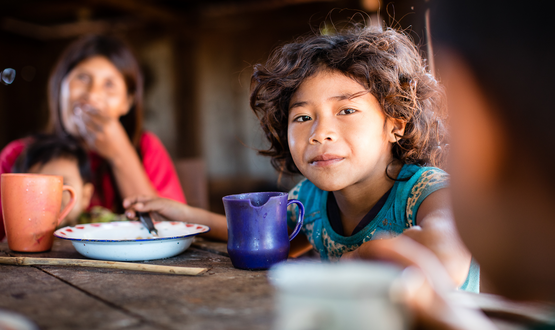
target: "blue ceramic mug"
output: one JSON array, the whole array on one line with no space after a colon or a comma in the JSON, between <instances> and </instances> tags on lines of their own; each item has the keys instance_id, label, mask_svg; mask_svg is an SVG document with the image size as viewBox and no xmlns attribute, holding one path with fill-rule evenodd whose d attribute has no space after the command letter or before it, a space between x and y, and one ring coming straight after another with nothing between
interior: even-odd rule
<instances>
[{"instance_id":1,"label":"blue ceramic mug","mask_svg":"<svg viewBox=\"0 0 555 330\"><path fill-rule=\"evenodd\" d=\"M302 226L304 215L304 208L301 202L297 200L288 200L288 194L283 192L258 192L233 195L222 197L225 210L228 228L228 252L234 267L244 269L267 269L279 262L287 259L291 240L299 233ZM292 234L288 236L287 217L287 206L294 203L299 207L298 223Z\"/></svg>"}]
</instances>

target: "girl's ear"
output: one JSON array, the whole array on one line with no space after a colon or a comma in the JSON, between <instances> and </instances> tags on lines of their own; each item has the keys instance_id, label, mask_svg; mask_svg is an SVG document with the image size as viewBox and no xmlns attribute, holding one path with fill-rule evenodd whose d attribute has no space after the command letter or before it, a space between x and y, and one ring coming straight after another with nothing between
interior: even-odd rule
<instances>
[{"instance_id":1,"label":"girl's ear","mask_svg":"<svg viewBox=\"0 0 555 330\"><path fill-rule=\"evenodd\" d=\"M406 126L406 121L399 119L390 118L389 117L387 126L388 140L391 143L396 143L404 134Z\"/></svg>"}]
</instances>

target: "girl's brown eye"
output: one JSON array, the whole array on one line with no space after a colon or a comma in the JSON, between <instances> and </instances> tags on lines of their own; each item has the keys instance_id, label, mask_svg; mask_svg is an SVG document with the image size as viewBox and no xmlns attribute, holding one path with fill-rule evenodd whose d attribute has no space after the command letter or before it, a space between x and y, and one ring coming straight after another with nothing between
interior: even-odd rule
<instances>
[{"instance_id":1,"label":"girl's brown eye","mask_svg":"<svg viewBox=\"0 0 555 330\"><path fill-rule=\"evenodd\" d=\"M311 120L311 117L310 116L302 115L304 116L300 116L294 119L294 121L298 122L302 122L306 121Z\"/></svg>"},{"instance_id":2,"label":"girl's brown eye","mask_svg":"<svg viewBox=\"0 0 555 330\"><path fill-rule=\"evenodd\" d=\"M109 80L105 82L105 87L110 89L114 87L116 85L110 80Z\"/></svg>"},{"instance_id":3,"label":"girl's brown eye","mask_svg":"<svg viewBox=\"0 0 555 330\"><path fill-rule=\"evenodd\" d=\"M348 108L350 109L345 109L339 112L340 115L346 115L351 114L356 112L356 110L352 109Z\"/></svg>"},{"instance_id":4,"label":"girl's brown eye","mask_svg":"<svg viewBox=\"0 0 555 330\"><path fill-rule=\"evenodd\" d=\"M81 73L77 75L77 79L81 81L87 83L91 81L89 80L91 80L89 75L84 73Z\"/></svg>"}]
</instances>

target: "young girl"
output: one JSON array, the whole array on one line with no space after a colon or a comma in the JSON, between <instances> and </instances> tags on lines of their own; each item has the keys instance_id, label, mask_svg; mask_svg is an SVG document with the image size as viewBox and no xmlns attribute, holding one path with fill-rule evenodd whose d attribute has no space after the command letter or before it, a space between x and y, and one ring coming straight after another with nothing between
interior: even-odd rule
<instances>
[{"instance_id":1,"label":"young girl","mask_svg":"<svg viewBox=\"0 0 555 330\"><path fill-rule=\"evenodd\" d=\"M82 142L88 149L93 174L94 194L91 201L91 206L102 206L117 212L121 210L121 201L126 197L140 195L161 196L184 202L185 198L171 159L161 142L153 133L144 131L142 127L142 78L137 61L127 46L120 40L112 37L91 35L80 38L70 45L61 56L50 77L48 93L50 117L50 127L53 133L61 138L71 136ZM10 173L16 160L33 139L19 139L8 144L0 153L0 173ZM4 235L2 225L0 225L0 241ZM2 216L0 211L0 223Z\"/></svg>"},{"instance_id":2,"label":"young girl","mask_svg":"<svg viewBox=\"0 0 555 330\"><path fill-rule=\"evenodd\" d=\"M278 48L264 65L255 66L252 82L251 106L257 115L272 147L261 153L272 157L272 163L277 170L286 173L300 173L306 178L290 192L290 198L297 198L305 205L306 213L301 236L291 245L294 254L314 248L323 259L383 258L373 253L373 240L404 234L430 249L444 265L455 283L465 290L478 291L478 269L471 265L471 256L459 239L450 211L447 174L436 167L424 167L439 162L444 131L442 120L443 90L436 80L428 73L416 48L406 36L390 29L384 31L374 28L354 28L334 35L312 36ZM197 211L184 207L169 208L158 202L147 205L175 219L178 209L182 210L180 216L198 222L200 218L187 218ZM199 221L208 221L219 228L226 223L216 216L206 214ZM296 221L291 215L289 224L292 229ZM127 200L126 207L136 200Z\"/></svg>"}]
</instances>

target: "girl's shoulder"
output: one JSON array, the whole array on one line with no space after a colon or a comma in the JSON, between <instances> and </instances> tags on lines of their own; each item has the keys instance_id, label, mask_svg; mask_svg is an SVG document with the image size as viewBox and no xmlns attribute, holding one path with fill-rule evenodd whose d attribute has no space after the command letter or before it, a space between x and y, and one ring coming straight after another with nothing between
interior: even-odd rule
<instances>
[{"instance_id":1,"label":"girl's shoulder","mask_svg":"<svg viewBox=\"0 0 555 330\"><path fill-rule=\"evenodd\" d=\"M21 152L29 143L29 138L23 138L21 139L15 140L9 143L4 147L0 153L3 156L12 154L15 152Z\"/></svg>"},{"instance_id":2,"label":"girl's shoulder","mask_svg":"<svg viewBox=\"0 0 555 330\"><path fill-rule=\"evenodd\" d=\"M398 177L398 185L396 197L397 208L403 210L409 226L416 224L415 220L417 211L422 202L431 194L436 191L445 188L449 187L449 175L441 169L434 167L425 167L417 165L405 165Z\"/></svg>"},{"instance_id":3,"label":"girl's shoulder","mask_svg":"<svg viewBox=\"0 0 555 330\"><path fill-rule=\"evenodd\" d=\"M143 159L143 163L147 162L152 162L156 163L162 160L166 160L170 159L169 153L163 143L156 134L149 131L143 131L140 140L140 155Z\"/></svg>"},{"instance_id":4,"label":"girl's shoulder","mask_svg":"<svg viewBox=\"0 0 555 330\"><path fill-rule=\"evenodd\" d=\"M3 148L0 154L0 173L10 173L12 168L15 163L17 159L31 141L30 142L31 137L23 138L11 142Z\"/></svg>"},{"instance_id":5,"label":"girl's shoulder","mask_svg":"<svg viewBox=\"0 0 555 330\"><path fill-rule=\"evenodd\" d=\"M148 149L154 147L163 146L162 142L161 141L158 137L157 135L152 132L148 131L143 131L141 135L140 142L141 149Z\"/></svg>"},{"instance_id":6,"label":"girl's shoulder","mask_svg":"<svg viewBox=\"0 0 555 330\"><path fill-rule=\"evenodd\" d=\"M420 190L427 187L440 185L445 188L449 183L449 175L442 169L435 167L426 167L412 164L408 164L403 166L403 167L397 178L398 189Z\"/></svg>"},{"instance_id":7,"label":"girl's shoulder","mask_svg":"<svg viewBox=\"0 0 555 330\"><path fill-rule=\"evenodd\" d=\"M416 165L417 164L405 164L402 169L398 176L398 180L407 181L417 180L419 178L423 176L427 177L431 176L438 177L448 177L448 175L445 171L441 169L436 167Z\"/></svg>"}]
</instances>

